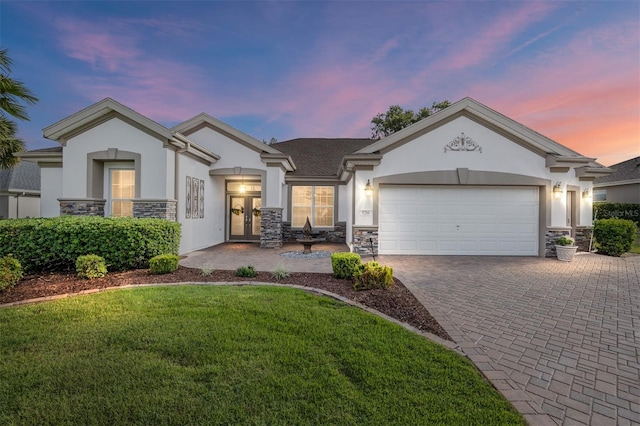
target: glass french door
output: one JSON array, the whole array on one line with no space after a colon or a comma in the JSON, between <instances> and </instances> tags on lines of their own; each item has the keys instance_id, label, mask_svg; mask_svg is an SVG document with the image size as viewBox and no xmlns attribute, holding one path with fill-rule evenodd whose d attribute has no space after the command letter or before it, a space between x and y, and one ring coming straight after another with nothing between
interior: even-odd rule
<instances>
[{"instance_id":1,"label":"glass french door","mask_svg":"<svg viewBox=\"0 0 640 426\"><path fill-rule=\"evenodd\" d=\"M229 240L242 241L259 240L260 236L261 204L261 198L253 196L237 196L231 195L230 202Z\"/></svg>"}]
</instances>

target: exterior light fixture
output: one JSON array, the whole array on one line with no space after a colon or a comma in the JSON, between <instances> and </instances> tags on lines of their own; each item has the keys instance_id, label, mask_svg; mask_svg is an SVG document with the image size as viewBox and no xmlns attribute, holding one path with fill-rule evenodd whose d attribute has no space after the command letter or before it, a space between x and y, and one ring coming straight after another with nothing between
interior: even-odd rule
<instances>
[{"instance_id":1,"label":"exterior light fixture","mask_svg":"<svg viewBox=\"0 0 640 426\"><path fill-rule=\"evenodd\" d=\"M554 186L553 189L553 193L555 198L558 199L562 197L563 192L562 187L562 183L558 181Z\"/></svg>"},{"instance_id":2,"label":"exterior light fixture","mask_svg":"<svg viewBox=\"0 0 640 426\"><path fill-rule=\"evenodd\" d=\"M371 184L369 178L366 183L364 188L366 195L371 196L373 192L373 188Z\"/></svg>"},{"instance_id":3,"label":"exterior light fixture","mask_svg":"<svg viewBox=\"0 0 640 426\"><path fill-rule=\"evenodd\" d=\"M587 199L591 198L591 196L588 188L582 192L582 197L583 199Z\"/></svg>"}]
</instances>

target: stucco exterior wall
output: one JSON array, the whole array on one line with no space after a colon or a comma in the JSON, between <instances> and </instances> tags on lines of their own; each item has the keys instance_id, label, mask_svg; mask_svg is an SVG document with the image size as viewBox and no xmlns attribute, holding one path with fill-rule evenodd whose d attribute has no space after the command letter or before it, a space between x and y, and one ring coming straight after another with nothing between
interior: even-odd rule
<instances>
[{"instance_id":1,"label":"stucco exterior wall","mask_svg":"<svg viewBox=\"0 0 640 426\"><path fill-rule=\"evenodd\" d=\"M465 117L459 117L385 154L380 165L375 168L374 173L375 177L428 170L455 170L459 168L510 173L543 178L548 178L548 170L545 165L545 159L499 134ZM457 137L461 136L461 132L481 146L482 151L449 151L445 152L445 146Z\"/></svg>"},{"instance_id":2,"label":"stucco exterior wall","mask_svg":"<svg viewBox=\"0 0 640 426\"><path fill-rule=\"evenodd\" d=\"M62 198L83 198L88 196L87 192L88 154L113 149L141 154L140 198L152 198L156 199L171 198L173 187L167 183L172 180L172 174L167 168L173 153L169 150L164 148L162 141L118 118L112 118L68 140L63 149L64 166L62 180Z\"/></svg>"},{"instance_id":3,"label":"stucco exterior wall","mask_svg":"<svg viewBox=\"0 0 640 426\"><path fill-rule=\"evenodd\" d=\"M36 217L40 217L40 198L37 196L24 196L20 195L16 197L16 194L11 194L6 196L7 202L7 215L2 217L13 219L19 218Z\"/></svg>"},{"instance_id":4,"label":"stucco exterior wall","mask_svg":"<svg viewBox=\"0 0 640 426\"><path fill-rule=\"evenodd\" d=\"M62 167L41 167L41 188L40 211L40 216L45 217L56 217L60 215L60 205L58 199L62 197ZM83 177L83 181L87 178Z\"/></svg>"},{"instance_id":5,"label":"stucco exterior wall","mask_svg":"<svg viewBox=\"0 0 640 426\"><path fill-rule=\"evenodd\" d=\"M224 135L219 133L207 127L201 129L189 134L188 138L203 147L215 153L221 157L214 167L215 169L240 167L266 170L266 165L261 161L259 153Z\"/></svg>"},{"instance_id":6,"label":"stucco exterior wall","mask_svg":"<svg viewBox=\"0 0 640 426\"><path fill-rule=\"evenodd\" d=\"M220 204L224 205L224 188L220 191L220 185L214 184L214 180L209 175L209 167L204 164L184 155L179 155L179 164L177 216L181 227L182 238L179 250L181 254L220 243L224 241L224 215L221 220L218 207ZM204 181L204 217L200 217L199 213L194 217L186 218L186 176L199 181Z\"/></svg>"},{"instance_id":7,"label":"stucco exterior wall","mask_svg":"<svg viewBox=\"0 0 640 426\"><path fill-rule=\"evenodd\" d=\"M597 188L599 189L606 190L606 202L615 203L635 203L640 204L640 183L635 183L633 184L622 185L602 186Z\"/></svg>"}]
</instances>

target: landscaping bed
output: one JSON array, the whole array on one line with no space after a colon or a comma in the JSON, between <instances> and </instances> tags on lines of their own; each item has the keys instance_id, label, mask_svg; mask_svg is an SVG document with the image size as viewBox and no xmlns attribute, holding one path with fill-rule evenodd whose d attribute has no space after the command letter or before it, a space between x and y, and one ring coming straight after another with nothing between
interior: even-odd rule
<instances>
[{"instance_id":1,"label":"landscaping bed","mask_svg":"<svg viewBox=\"0 0 640 426\"><path fill-rule=\"evenodd\" d=\"M52 273L25 277L14 288L0 292L0 304L64 294L72 294L84 291L136 284L163 283L234 282L261 282L298 285L326 290L372 308L423 331L432 333L444 339L452 341L451 338L426 309L399 280L394 279L395 285L387 290L354 290L352 282L348 280L338 279L327 273L291 273L289 277L279 280L275 279L270 272L260 272L253 278L236 277L235 271L215 270L205 276L200 269L180 267L176 272L162 275L152 275L146 270L135 270L117 273L113 272L102 278L90 280L80 279L73 273Z\"/></svg>"}]
</instances>

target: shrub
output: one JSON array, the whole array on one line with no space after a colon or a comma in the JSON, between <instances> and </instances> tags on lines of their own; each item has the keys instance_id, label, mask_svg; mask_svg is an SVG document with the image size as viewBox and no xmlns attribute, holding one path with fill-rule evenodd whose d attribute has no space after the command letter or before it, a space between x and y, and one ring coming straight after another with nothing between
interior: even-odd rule
<instances>
[{"instance_id":1,"label":"shrub","mask_svg":"<svg viewBox=\"0 0 640 426\"><path fill-rule=\"evenodd\" d=\"M565 246L573 246L575 241L572 237L566 236L560 236L556 241L556 245Z\"/></svg>"},{"instance_id":2,"label":"shrub","mask_svg":"<svg viewBox=\"0 0 640 426\"><path fill-rule=\"evenodd\" d=\"M624 253L630 250L637 235L638 229L637 225L632 220L616 219L601 219L594 222L593 235L596 247L599 253L615 256L619 256Z\"/></svg>"},{"instance_id":3,"label":"shrub","mask_svg":"<svg viewBox=\"0 0 640 426\"><path fill-rule=\"evenodd\" d=\"M202 267L201 270L201 275L205 277L211 276L213 272L213 269L209 267Z\"/></svg>"},{"instance_id":4,"label":"shrub","mask_svg":"<svg viewBox=\"0 0 640 426\"><path fill-rule=\"evenodd\" d=\"M635 223L629 220L619 219L600 219L594 222L593 232L593 236L595 240L595 246L599 253L612 256L620 256L630 250L634 241L637 231L637 227Z\"/></svg>"},{"instance_id":5,"label":"shrub","mask_svg":"<svg viewBox=\"0 0 640 426\"><path fill-rule=\"evenodd\" d=\"M18 259L14 258L12 254L8 254L0 258L0 291L10 288L17 284L23 276L23 270L21 264Z\"/></svg>"},{"instance_id":6,"label":"shrub","mask_svg":"<svg viewBox=\"0 0 640 426\"><path fill-rule=\"evenodd\" d=\"M376 262L372 261L364 264L354 274L354 290L365 289L386 289L393 285L393 271L391 267L380 265Z\"/></svg>"},{"instance_id":7,"label":"shrub","mask_svg":"<svg viewBox=\"0 0 640 426\"><path fill-rule=\"evenodd\" d=\"M87 255L83 255L78 257L75 264L76 271L79 278L87 279L102 278L107 274L107 268L103 257L96 255L91 254Z\"/></svg>"},{"instance_id":8,"label":"shrub","mask_svg":"<svg viewBox=\"0 0 640 426\"><path fill-rule=\"evenodd\" d=\"M345 279L353 279L355 272L360 268L362 264L360 255L356 253L339 252L337 253L332 253L331 257L331 261L333 273L336 278Z\"/></svg>"},{"instance_id":9,"label":"shrub","mask_svg":"<svg viewBox=\"0 0 640 426\"><path fill-rule=\"evenodd\" d=\"M285 268L282 266L278 266L272 273L272 277L277 280L281 280L286 278L290 276L290 272Z\"/></svg>"},{"instance_id":10,"label":"shrub","mask_svg":"<svg viewBox=\"0 0 640 426\"><path fill-rule=\"evenodd\" d=\"M165 274L173 272L178 269L179 256L172 254L161 254L154 257L150 259L150 273L155 274Z\"/></svg>"},{"instance_id":11,"label":"shrub","mask_svg":"<svg viewBox=\"0 0 640 426\"><path fill-rule=\"evenodd\" d=\"M82 217L74 216L64 216L55 218L37 218L0 221L0 256L12 253L21 263L26 272L59 271L72 271L79 255L94 254L104 258L109 270L121 270L147 268L152 257L164 253L177 254L180 240L180 227L178 223L162 219Z\"/></svg>"},{"instance_id":12,"label":"shrub","mask_svg":"<svg viewBox=\"0 0 640 426\"><path fill-rule=\"evenodd\" d=\"M254 277L256 276L256 272L254 266L250 265L246 266L243 266L236 269L236 276L243 277Z\"/></svg>"}]
</instances>

